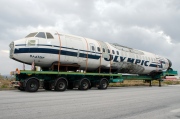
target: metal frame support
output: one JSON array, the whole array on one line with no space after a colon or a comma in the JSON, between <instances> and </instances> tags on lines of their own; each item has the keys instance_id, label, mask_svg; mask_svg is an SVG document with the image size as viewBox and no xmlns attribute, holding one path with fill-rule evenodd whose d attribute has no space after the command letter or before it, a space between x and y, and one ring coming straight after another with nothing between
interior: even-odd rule
<instances>
[{"instance_id":1,"label":"metal frame support","mask_svg":"<svg viewBox=\"0 0 180 119\"><path fill-rule=\"evenodd\" d=\"M152 81L150 79L149 84L150 88L152 85Z\"/></svg>"},{"instance_id":2,"label":"metal frame support","mask_svg":"<svg viewBox=\"0 0 180 119\"><path fill-rule=\"evenodd\" d=\"M161 80L159 80L159 87L161 87Z\"/></svg>"}]
</instances>

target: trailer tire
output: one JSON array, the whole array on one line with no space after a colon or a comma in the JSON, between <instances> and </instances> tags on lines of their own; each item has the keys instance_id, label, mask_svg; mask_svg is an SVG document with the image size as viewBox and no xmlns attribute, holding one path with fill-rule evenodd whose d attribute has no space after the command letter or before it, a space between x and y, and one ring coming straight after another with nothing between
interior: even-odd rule
<instances>
[{"instance_id":1,"label":"trailer tire","mask_svg":"<svg viewBox=\"0 0 180 119\"><path fill-rule=\"evenodd\" d=\"M55 90L58 91L65 91L67 88L67 84L66 80L62 79L58 79L60 80L57 80L55 87Z\"/></svg>"},{"instance_id":2,"label":"trailer tire","mask_svg":"<svg viewBox=\"0 0 180 119\"><path fill-rule=\"evenodd\" d=\"M81 90L88 90L90 86L90 81L86 78L84 78L80 80L79 87L78 89Z\"/></svg>"},{"instance_id":3,"label":"trailer tire","mask_svg":"<svg viewBox=\"0 0 180 119\"><path fill-rule=\"evenodd\" d=\"M25 90L26 88L26 91L31 92L36 92L39 88L39 84L38 80L34 78L31 78L27 80L26 86Z\"/></svg>"},{"instance_id":4,"label":"trailer tire","mask_svg":"<svg viewBox=\"0 0 180 119\"><path fill-rule=\"evenodd\" d=\"M99 85L98 89L104 90L107 89L109 83L107 79L106 78L102 78L99 83Z\"/></svg>"}]
</instances>

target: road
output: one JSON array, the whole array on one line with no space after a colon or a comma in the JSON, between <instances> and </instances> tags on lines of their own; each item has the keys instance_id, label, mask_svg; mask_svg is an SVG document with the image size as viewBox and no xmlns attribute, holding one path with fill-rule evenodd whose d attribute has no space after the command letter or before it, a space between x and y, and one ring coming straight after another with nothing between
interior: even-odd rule
<instances>
[{"instance_id":1,"label":"road","mask_svg":"<svg viewBox=\"0 0 180 119\"><path fill-rule=\"evenodd\" d=\"M178 85L176 86L170 86L156 87L158 86L150 87L110 87L106 90L102 90L92 89L87 91L73 90L68 90L64 92L49 91L41 90L35 93L22 92L17 90L4 91L0 91L0 119L180 119L180 86Z\"/></svg>"}]
</instances>

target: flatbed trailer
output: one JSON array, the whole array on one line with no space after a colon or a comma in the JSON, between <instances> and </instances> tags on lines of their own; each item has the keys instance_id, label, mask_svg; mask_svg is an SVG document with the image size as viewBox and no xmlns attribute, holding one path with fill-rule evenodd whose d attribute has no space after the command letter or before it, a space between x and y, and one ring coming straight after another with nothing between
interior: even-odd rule
<instances>
[{"instance_id":1,"label":"flatbed trailer","mask_svg":"<svg viewBox=\"0 0 180 119\"><path fill-rule=\"evenodd\" d=\"M123 80L143 80L147 82L149 82L150 87L151 85L151 81L154 80L158 80L159 82L159 86L161 86L161 82L164 77L168 75L177 75L177 71L169 70L165 71L154 76L153 77L149 75L124 75L117 73L119 74L105 73L95 73L75 72L69 72L49 71L38 71L24 70L20 70L16 69L16 71L11 72L11 74L16 76L16 86L20 91L36 92L39 88L39 87L43 87L46 90L65 91L66 89L70 89L77 88L80 90L87 90L91 88L92 87L98 87L96 88L103 90L108 88L109 83L114 83L123 82Z\"/></svg>"}]
</instances>

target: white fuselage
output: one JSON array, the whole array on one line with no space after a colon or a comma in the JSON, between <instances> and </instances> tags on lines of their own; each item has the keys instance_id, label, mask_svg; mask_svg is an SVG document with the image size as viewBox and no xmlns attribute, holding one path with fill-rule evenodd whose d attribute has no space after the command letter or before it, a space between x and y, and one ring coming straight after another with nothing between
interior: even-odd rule
<instances>
[{"instance_id":1,"label":"white fuselage","mask_svg":"<svg viewBox=\"0 0 180 119\"><path fill-rule=\"evenodd\" d=\"M32 37L28 37L15 41L10 44L10 58L27 64L31 64L34 60L36 66L45 67L49 67L55 62L60 62L60 64L76 64L80 65L80 70L84 70L91 71L98 69L98 68L115 70L120 73L146 74L151 73L149 72L155 71L164 70L170 67L169 61L165 58L152 53L147 52L122 46L116 44L112 44L105 42L100 41L82 37L66 34L56 32L52 31L47 33L52 34L53 38L48 38L47 39L48 35L45 31L40 33L45 33L45 37L36 37L37 35Z\"/></svg>"}]
</instances>

